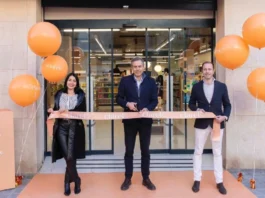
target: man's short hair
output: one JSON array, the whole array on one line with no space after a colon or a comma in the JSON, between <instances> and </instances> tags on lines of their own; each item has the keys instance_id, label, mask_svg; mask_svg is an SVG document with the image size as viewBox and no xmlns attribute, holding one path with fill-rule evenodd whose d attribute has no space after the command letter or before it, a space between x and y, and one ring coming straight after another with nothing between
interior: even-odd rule
<instances>
[{"instance_id":1,"label":"man's short hair","mask_svg":"<svg viewBox=\"0 0 265 198\"><path fill-rule=\"evenodd\" d=\"M202 63L202 70L205 64L211 64L214 70L214 64L210 61L206 61Z\"/></svg>"},{"instance_id":2,"label":"man's short hair","mask_svg":"<svg viewBox=\"0 0 265 198\"><path fill-rule=\"evenodd\" d=\"M144 60L140 57L137 56L135 57L131 60L131 64L132 66L133 62L137 61L141 61L143 66L144 64Z\"/></svg>"}]
</instances>

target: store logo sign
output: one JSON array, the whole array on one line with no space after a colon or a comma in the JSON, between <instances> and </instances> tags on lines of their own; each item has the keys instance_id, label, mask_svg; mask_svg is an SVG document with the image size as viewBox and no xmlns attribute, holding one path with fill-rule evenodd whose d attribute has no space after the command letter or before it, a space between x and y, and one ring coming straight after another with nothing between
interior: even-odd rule
<instances>
[{"instance_id":1,"label":"store logo sign","mask_svg":"<svg viewBox=\"0 0 265 198\"><path fill-rule=\"evenodd\" d=\"M124 119L126 117L124 113L116 113L118 114L112 113L107 113L104 115L104 119L110 120L114 119L112 120L119 119Z\"/></svg>"}]
</instances>

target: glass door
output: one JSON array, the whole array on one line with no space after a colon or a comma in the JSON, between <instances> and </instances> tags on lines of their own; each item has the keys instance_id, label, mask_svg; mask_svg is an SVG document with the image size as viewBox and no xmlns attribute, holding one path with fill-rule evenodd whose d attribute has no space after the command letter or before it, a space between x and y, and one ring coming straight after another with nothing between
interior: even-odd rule
<instances>
[{"instance_id":1,"label":"glass door","mask_svg":"<svg viewBox=\"0 0 265 198\"><path fill-rule=\"evenodd\" d=\"M68 24L73 28L65 28L66 23L61 21L55 21L54 23L62 31L62 45L57 54L65 58L69 66L69 72L76 72L79 76L81 85L87 95L87 112L118 112L123 110L115 101L115 97L118 91L119 82L123 76L132 74L130 62L133 57L138 56L144 59L146 74L155 79L158 87L158 104L155 111L189 111L188 105L190 93L192 86L202 78L201 73L201 64L205 61L213 61L213 29L210 22L205 22L204 27L193 27L195 23L187 24L188 28L181 28L182 20L171 20L170 24L167 20L161 20L156 27L156 20L151 23L152 28L144 28L150 26L149 22L145 20L134 20L134 24L137 28L132 27L126 28L123 23L129 22L125 20L100 21L100 23L96 20L78 21ZM194 120L188 120L156 119L153 124L151 142L150 148L152 153L192 153L194 148ZM92 120L90 121L84 121L86 125L86 146L87 154L107 154L124 155L124 128L121 120ZM53 99L54 93L63 85L63 81L54 85L47 84L47 90L46 107L53 106ZM139 138L137 136L137 141L135 147L135 153L140 154ZM51 140L47 135L47 152L51 151ZM205 149L210 150L211 146L209 139L206 144ZM171 26L179 28L166 28ZM98 29L101 25L104 29ZM136 24L141 24L138 28Z\"/></svg>"},{"instance_id":2,"label":"glass door","mask_svg":"<svg viewBox=\"0 0 265 198\"><path fill-rule=\"evenodd\" d=\"M57 53L57 54L65 59L68 65L68 72L75 72L79 77L80 85L87 95L89 90L86 89L87 79L88 52L87 48L88 40L88 30L80 32L77 32L72 29L61 29L62 43L60 48ZM64 79L59 82L52 84L46 82L47 86L46 99L46 109L54 106L54 96L59 89L63 88L64 83ZM47 152L51 152L52 139L53 138L47 135L47 139L46 150ZM89 138L88 128L85 127L85 131L86 139L88 140ZM86 150L89 150L89 141L86 142ZM88 121L84 121L85 126L87 126Z\"/></svg>"},{"instance_id":3,"label":"glass door","mask_svg":"<svg viewBox=\"0 0 265 198\"><path fill-rule=\"evenodd\" d=\"M158 75L154 68L157 68L160 63L165 63L164 67L161 67L161 72L166 66L169 57L168 46L164 42L168 42L169 30L168 28L121 28L120 31L113 32L113 46L114 56L113 63L118 72L117 74L117 81L119 81L121 77L133 74L132 73L131 68L131 59L136 56L141 57L144 61L145 70L146 74L151 76L158 83L157 79ZM152 133L150 149L154 152L161 152L169 150L169 120L154 119L154 122L152 126ZM124 154L124 129L121 120L116 120L114 123L114 154ZM158 99L159 103L155 111L169 110L170 108L167 104L168 92L164 91L164 95L162 89ZM139 135L137 135L134 154L140 154L140 150ZM113 111L124 111L121 107L115 106ZM158 85L163 89L163 84Z\"/></svg>"},{"instance_id":4,"label":"glass door","mask_svg":"<svg viewBox=\"0 0 265 198\"><path fill-rule=\"evenodd\" d=\"M80 86L84 91L86 94L86 100L89 93L89 90L87 89L88 77L88 66L87 68L88 62L88 57L89 55L87 46L89 42L88 41L88 31L89 30L85 29L82 31L76 31L75 29L71 31L72 39L72 45L68 53L69 53L72 64L72 71L77 74L79 78ZM86 139L87 140L90 138L89 129L88 127L85 127L85 131ZM89 150L90 145L90 141L86 141L86 150ZM83 121L85 126L88 126L89 122L90 121L84 120ZM87 101L87 112L88 110L88 99ZM67 31L65 32L71 32L69 31L65 30Z\"/></svg>"},{"instance_id":5,"label":"glass door","mask_svg":"<svg viewBox=\"0 0 265 198\"><path fill-rule=\"evenodd\" d=\"M113 33L113 47L114 55L113 64L119 71L120 76L131 75L130 66L130 61L134 56L138 56L144 59L145 63L146 73L156 80L158 87L158 105L154 111L189 111L188 104L192 86L201 79L201 64L205 61L212 61L212 37L211 28L124 28ZM151 152L158 153L165 152L192 153L194 146L194 119L177 120L169 119L153 119L151 143L150 147ZM123 126L120 121L115 121L114 130L115 153L119 154L124 152L123 133ZM140 152L139 145L139 139L137 138L135 149L136 154ZM208 140L205 147L207 150L211 149L210 141ZM114 111L119 111L121 110L118 106Z\"/></svg>"},{"instance_id":6,"label":"glass door","mask_svg":"<svg viewBox=\"0 0 265 198\"><path fill-rule=\"evenodd\" d=\"M170 37L170 28L148 28L146 33L148 38L146 39L147 45L147 58L149 66L147 71L150 71L151 75L155 80L157 84L158 88L158 101L159 101L156 111L170 111L172 105L170 99L170 94L172 94L170 88L170 81L168 73L169 69L170 60L170 48L172 40L176 39L174 36ZM171 120L169 119L154 119L152 130L151 142L150 149L154 152L169 152L170 148ZM180 31L182 29L177 29Z\"/></svg>"},{"instance_id":7,"label":"glass door","mask_svg":"<svg viewBox=\"0 0 265 198\"><path fill-rule=\"evenodd\" d=\"M111 29L90 29L89 40L90 45L89 64L90 73L89 77L90 85L90 101L89 99L90 107L90 112L112 112L113 108L114 98L113 91L117 92L117 84L113 81L112 72L113 55L112 50L112 41L113 43L112 33ZM90 149L91 153L113 153L113 120L92 120L89 125L90 135L90 141L91 145Z\"/></svg>"},{"instance_id":8,"label":"glass door","mask_svg":"<svg viewBox=\"0 0 265 198\"><path fill-rule=\"evenodd\" d=\"M118 83L123 76L127 76L132 74L131 67L131 59L136 56L140 57L145 59L144 51L145 51L146 44L145 28L122 29L122 27L119 31L113 32L113 49L114 55L113 64L115 69L114 78ZM124 137L124 129L123 125L122 120L115 120L114 123L114 155L124 155L125 148ZM137 135L134 154L140 154L140 149L139 136ZM121 107L116 105L114 107L114 111L124 111Z\"/></svg>"}]
</instances>

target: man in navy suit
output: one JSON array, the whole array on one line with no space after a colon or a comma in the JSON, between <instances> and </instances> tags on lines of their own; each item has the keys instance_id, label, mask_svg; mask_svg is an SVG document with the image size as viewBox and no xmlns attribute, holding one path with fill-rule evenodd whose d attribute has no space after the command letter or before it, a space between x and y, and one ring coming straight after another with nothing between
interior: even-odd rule
<instances>
[{"instance_id":1,"label":"man in navy suit","mask_svg":"<svg viewBox=\"0 0 265 198\"><path fill-rule=\"evenodd\" d=\"M124 112L136 112L153 111L156 107L158 103L157 87L154 79L144 73L144 60L138 57L136 57L131 60L131 65L133 73L132 75L126 76L121 79L116 100L119 105L124 108ZM149 178L150 173L149 169L150 163L150 154L149 150L151 135L152 122L153 122L151 118L142 118L138 119L123 119L125 135L125 146L126 148L124 160L125 160L125 180L121 186L121 190L128 190L131 184L131 179L133 172L133 156L135 144L136 136L139 131L140 144L141 152L141 169L143 180L142 184L150 190L155 190L156 188Z\"/></svg>"},{"instance_id":2,"label":"man in navy suit","mask_svg":"<svg viewBox=\"0 0 265 198\"><path fill-rule=\"evenodd\" d=\"M216 116L217 122L221 123L221 129L220 133L221 135L220 141L212 141L212 147L214 159L214 173L218 190L222 194L226 194L227 192L223 184L223 176L222 153L222 140L224 128L224 121L228 121L231 111L231 106L226 85L214 79L214 68L213 63L209 62L205 62L202 66L203 80L199 82L193 86L191 95L189 103L189 107L192 111L213 112ZM194 163L194 183L191 189L195 192L198 192L200 188L200 184L202 173L201 169L202 163L202 155L205 143L207 139L209 134L212 133L213 123L213 119L196 119L194 127L195 127L195 140Z\"/></svg>"}]
</instances>

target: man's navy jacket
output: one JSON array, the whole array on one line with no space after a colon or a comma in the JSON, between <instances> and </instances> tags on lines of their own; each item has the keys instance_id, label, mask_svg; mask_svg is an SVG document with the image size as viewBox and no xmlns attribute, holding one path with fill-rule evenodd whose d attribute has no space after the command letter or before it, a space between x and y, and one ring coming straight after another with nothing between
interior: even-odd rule
<instances>
[{"instance_id":1,"label":"man's navy jacket","mask_svg":"<svg viewBox=\"0 0 265 198\"><path fill-rule=\"evenodd\" d=\"M122 107L123 107L125 112L130 112L131 110L126 106L127 102L133 102L137 103L137 107L138 111L143 110L141 109L146 108L150 111L153 111L156 107L158 103L158 91L157 86L154 79L144 74L143 75L143 80L140 86L139 91L138 89L136 80L133 74L132 75L126 76L121 79L119 86L118 93L116 97L116 102ZM152 121L153 122L151 118L143 118L139 119L123 119L123 123L126 124L134 124L137 122L141 122L141 124L152 124Z\"/></svg>"}]
</instances>

